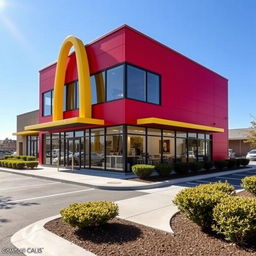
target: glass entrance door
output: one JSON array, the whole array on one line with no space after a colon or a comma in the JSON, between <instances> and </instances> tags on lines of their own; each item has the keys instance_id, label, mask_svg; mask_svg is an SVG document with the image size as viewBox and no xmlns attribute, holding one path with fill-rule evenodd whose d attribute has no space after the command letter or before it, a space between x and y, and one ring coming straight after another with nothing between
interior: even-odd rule
<instances>
[{"instance_id":1,"label":"glass entrance door","mask_svg":"<svg viewBox=\"0 0 256 256\"><path fill-rule=\"evenodd\" d=\"M72 162L74 166L74 168L79 169L81 168L81 164L82 162L81 158L83 158L81 150L82 152L81 138L69 138L67 139L66 154L66 166L70 168L72 168Z\"/></svg>"}]
</instances>

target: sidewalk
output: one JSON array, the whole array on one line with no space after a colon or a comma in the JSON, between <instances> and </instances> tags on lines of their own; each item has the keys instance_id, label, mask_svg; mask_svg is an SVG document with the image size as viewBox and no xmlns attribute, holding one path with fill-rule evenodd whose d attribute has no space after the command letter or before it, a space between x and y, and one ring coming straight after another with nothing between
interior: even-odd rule
<instances>
[{"instance_id":1,"label":"sidewalk","mask_svg":"<svg viewBox=\"0 0 256 256\"><path fill-rule=\"evenodd\" d=\"M251 166L250 168L246 168L237 170L231 170L223 172L219 172L208 174L204 174L200 175L181 178L173 179L160 182L148 183L129 180L127 179L136 176L133 174L128 174L115 172L95 170L84 169L71 171L66 169L60 169L57 172L57 168L39 166L38 169L19 170L15 169L0 167L0 171L12 173L34 177L58 181L66 183L70 183L92 187L100 189L113 190L139 190L166 187L179 183L213 177L221 176L233 173L237 173L246 171L251 170L255 168L255 166Z\"/></svg>"}]
</instances>

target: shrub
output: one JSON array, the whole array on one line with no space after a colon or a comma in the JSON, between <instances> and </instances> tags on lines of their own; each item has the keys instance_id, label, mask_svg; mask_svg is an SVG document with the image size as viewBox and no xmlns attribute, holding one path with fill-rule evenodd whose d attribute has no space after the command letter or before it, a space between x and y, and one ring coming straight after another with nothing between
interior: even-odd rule
<instances>
[{"instance_id":1,"label":"shrub","mask_svg":"<svg viewBox=\"0 0 256 256\"><path fill-rule=\"evenodd\" d=\"M8 160L6 159L11 159L15 157L12 155L6 155L5 154L4 159Z\"/></svg>"},{"instance_id":2,"label":"shrub","mask_svg":"<svg viewBox=\"0 0 256 256\"><path fill-rule=\"evenodd\" d=\"M236 159L229 159L225 161L227 162L227 168L229 169L233 169L237 167L237 163Z\"/></svg>"},{"instance_id":3,"label":"shrub","mask_svg":"<svg viewBox=\"0 0 256 256\"><path fill-rule=\"evenodd\" d=\"M245 167L246 166L249 164L250 160L245 158L241 159L240 160L240 164Z\"/></svg>"},{"instance_id":4,"label":"shrub","mask_svg":"<svg viewBox=\"0 0 256 256\"><path fill-rule=\"evenodd\" d=\"M188 173L189 169L189 167L188 163L180 162L174 164L174 169L177 174L184 174Z\"/></svg>"},{"instance_id":5,"label":"shrub","mask_svg":"<svg viewBox=\"0 0 256 256\"><path fill-rule=\"evenodd\" d=\"M138 165L133 165L132 168L133 173L138 176L138 177L143 178L149 177L152 173L154 169L154 166L152 165L140 164L136 164Z\"/></svg>"},{"instance_id":6,"label":"shrub","mask_svg":"<svg viewBox=\"0 0 256 256\"><path fill-rule=\"evenodd\" d=\"M216 169L221 170L222 170L227 167L227 161L221 160L217 161L214 161L214 165Z\"/></svg>"},{"instance_id":7,"label":"shrub","mask_svg":"<svg viewBox=\"0 0 256 256\"><path fill-rule=\"evenodd\" d=\"M240 159L235 159L236 161L236 167L239 168L240 168L241 163Z\"/></svg>"},{"instance_id":8,"label":"shrub","mask_svg":"<svg viewBox=\"0 0 256 256\"><path fill-rule=\"evenodd\" d=\"M75 203L70 205L66 208L61 210L60 212L63 221L71 225L71 226L78 227L82 229L88 227L99 226L107 222L108 220L112 219L118 215L118 205L112 202L104 201L97 201L93 202Z\"/></svg>"},{"instance_id":9,"label":"shrub","mask_svg":"<svg viewBox=\"0 0 256 256\"><path fill-rule=\"evenodd\" d=\"M25 163L27 167L33 169L38 166L38 162L36 161L26 161Z\"/></svg>"},{"instance_id":10,"label":"shrub","mask_svg":"<svg viewBox=\"0 0 256 256\"><path fill-rule=\"evenodd\" d=\"M203 164L199 162L190 162L189 165L189 169L193 172L195 172L201 170L203 166Z\"/></svg>"},{"instance_id":11,"label":"shrub","mask_svg":"<svg viewBox=\"0 0 256 256\"><path fill-rule=\"evenodd\" d=\"M36 157L34 156L26 156L26 161L36 161Z\"/></svg>"},{"instance_id":12,"label":"shrub","mask_svg":"<svg viewBox=\"0 0 256 256\"><path fill-rule=\"evenodd\" d=\"M241 186L247 191L256 195L256 176L246 176L248 177L244 177L241 181L242 181Z\"/></svg>"},{"instance_id":13,"label":"shrub","mask_svg":"<svg viewBox=\"0 0 256 256\"><path fill-rule=\"evenodd\" d=\"M155 166L155 170L158 172L159 176L164 177L168 177L170 174L173 168L173 166L171 164L167 163L160 163Z\"/></svg>"},{"instance_id":14,"label":"shrub","mask_svg":"<svg viewBox=\"0 0 256 256\"><path fill-rule=\"evenodd\" d=\"M233 193L234 189L230 184L226 183L216 182L218 183L200 185L196 187L192 188L188 188L183 190L177 194L173 202L183 214L191 220L196 223L204 229L210 229L213 223L213 219L212 212L214 207L220 202L222 198L226 197Z\"/></svg>"},{"instance_id":15,"label":"shrub","mask_svg":"<svg viewBox=\"0 0 256 256\"><path fill-rule=\"evenodd\" d=\"M16 164L16 168L19 169L24 169L25 167L25 162L20 160L19 162L17 159Z\"/></svg>"},{"instance_id":16,"label":"shrub","mask_svg":"<svg viewBox=\"0 0 256 256\"><path fill-rule=\"evenodd\" d=\"M203 167L205 170L209 170L214 166L213 163L214 162L208 161L203 163Z\"/></svg>"},{"instance_id":17,"label":"shrub","mask_svg":"<svg viewBox=\"0 0 256 256\"><path fill-rule=\"evenodd\" d=\"M236 197L229 197L225 198L218 204L214 207L213 212L213 216L215 223L212 227L213 230L220 234L224 235L225 239L236 243L242 245L250 244L253 241L255 241L256 235L256 198L245 198L234 196Z\"/></svg>"}]
</instances>

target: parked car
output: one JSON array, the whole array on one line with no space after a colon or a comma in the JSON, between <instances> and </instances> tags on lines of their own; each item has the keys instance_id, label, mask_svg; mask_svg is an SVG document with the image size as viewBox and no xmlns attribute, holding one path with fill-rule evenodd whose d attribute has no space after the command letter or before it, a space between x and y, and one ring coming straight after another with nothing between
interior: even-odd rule
<instances>
[{"instance_id":1,"label":"parked car","mask_svg":"<svg viewBox=\"0 0 256 256\"><path fill-rule=\"evenodd\" d=\"M247 159L254 161L256 160L256 149L253 149L247 153L246 158Z\"/></svg>"},{"instance_id":2,"label":"parked car","mask_svg":"<svg viewBox=\"0 0 256 256\"><path fill-rule=\"evenodd\" d=\"M236 154L234 150L232 149L228 149L228 155L229 159L235 158L236 156Z\"/></svg>"}]
</instances>

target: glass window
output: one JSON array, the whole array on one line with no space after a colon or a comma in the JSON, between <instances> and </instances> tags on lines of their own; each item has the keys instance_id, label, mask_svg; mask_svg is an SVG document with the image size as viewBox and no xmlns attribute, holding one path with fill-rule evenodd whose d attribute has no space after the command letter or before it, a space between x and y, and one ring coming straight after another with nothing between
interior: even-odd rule
<instances>
[{"instance_id":1,"label":"glass window","mask_svg":"<svg viewBox=\"0 0 256 256\"><path fill-rule=\"evenodd\" d=\"M148 132L147 130L148 135L162 136L161 135L161 130L160 129L156 129L148 128Z\"/></svg>"},{"instance_id":2,"label":"glass window","mask_svg":"<svg viewBox=\"0 0 256 256\"><path fill-rule=\"evenodd\" d=\"M205 134L198 134L198 139L204 139L205 138Z\"/></svg>"},{"instance_id":3,"label":"glass window","mask_svg":"<svg viewBox=\"0 0 256 256\"><path fill-rule=\"evenodd\" d=\"M76 97L75 95L76 99L76 102L75 103L76 107L74 108L78 109L79 107L79 83L77 80L76 85Z\"/></svg>"},{"instance_id":4,"label":"glass window","mask_svg":"<svg viewBox=\"0 0 256 256\"><path fill-rule=\"evenodd\" d=\"M206 139L210 140L208 139L210 139L210 135L208 134L206 134Z\"/></svg>"},{"instance_id":5,"label":"glass window","mask_svg":"<svg viewBox=\"0 0 256 256\"><path fill-rule=\"evenodd\" d=\"M44 138L44 164L51 164L51 139L50 134L47 134L43 136Z\"/></svg>"},{"instance_id":6,"label":"glass window","mask_svg":"<svg viewBox=\"0 0 256 256\"><path fill-rule=\"evenodd\" d=\"M187 160L187 146L186 139L177 138L176 141L176 158L177 162L186 162Z\"/></svg>"},{"instance_id":7,"label":"glass window","mask_svg":"<svg viewBox=\"0 0 256 256\"><path fill-rule=\"evenodd\" d=\"M196 161L197 159L197 139L193 139L192 138L188 139L188 161L191 162Z\"/></svg>"},{"instance_id":8,"label":"glass window","mask_svg":"<svg viewBox=\"0 0 256 256\"><path fill-rule=\"evenodd\" d=\"M159 104L160 102L160 80L159 75L154 74L149 72L147 72L147 102L153 103L155 104Z\"/></svg>"},{"instance_id":9,"label":"glass window","mask_svg":"<svg viewBox=\"0 0 256 256\"><path fill-rule=\"evenodd\" d=\"M92 136L91 139L91 167L94 168L99 168L104 169L104 136Z\"/></svg>"},{"instance_id":10,"label":"glass window","mask_svg":"<svg viewBox=\"0 0 256 256\"><path fill-rule=\"evenodd\" d=\"M153 136L148 136L147 139L147 147L148 151L147 154L148 160L147 158L148 164L152 164L154 165L160 162L161 162L161 137Z\"/></svg>"},{"instance_id":11,"label":"glass window","mask_svg":"<svg viewBox=\"0 0 256 256\"><path fill-rule=\"evenodd\" d=\"M67 97L66 98L66 110L69 111L67 110L72 110L77 108L76 103L76 84L77 83L73 82L69 84L68 84L66 88Z\"/></svg>"},{"instance_id":12,"label":"glass window","mask_svg":"<svg viewBox=\"0 0 256 256\"><path fill-rule=\"evenodd\" d=\"M163 161L164 162L170 163L174 162L175 156L175 138L165 137L163 137L162 147Z\"/></svg>"},{"instance_id":13,"label":"glass window","mask_svg":"<svg viewBox=\"0 0 256 256\"><path fill-rule=\"evenodd\" d=\"M205 141L206 145L205 150L206 148L205 161L211 161L211 141Z\"/></svg>"},{"instance_id":14,"label":"glass window","mask_svg":"<svg viewBox=\"0 0 256 256\"><path fill-rule=\"evenodd\" d=\"M91 129L91 136L105 135L104 134L104 128L98 128L94 129Z\"/></svg>"},{"instance_id":15,"label":"glass window","mask_svg":"<svg viewBox=\"0 0 256 256\"><path fill-rule=\"evenodd\" d=\"M101 103L105 101L105 71L101 72L92 76L91 75L90 82L91 80L92 98L92 104L94 104Z\"/></svg>"},{"instance_id":16,"label":"glass window","mask_svg":"<svg viewBox=\"0 0 256 256\"><path fill-rule=\"evenodd\" d=\"M63 111L66 111L66 105L67 91L66 93L67 88L65 87L67 87L65 84L64 89L63 102Z\"/></svg>"},{"instance_id":17,"label":"glass window","mask_svg":"<svg viewBox=\"0 0 256 256\"><path fill-rule=\"evenodd\" d=\"M127 132L129 133L138 134L145 134L145 128L141 127L133 126L128 126Z\"/></svg>"},{"instance_id":18,"label":"glass window","mask_svg":"<svg viewBox=\"0 0 256 256\"><path fill-rule=\"evenodd\" d=\"M197 134L195 133L188 133L188 137L191 138L197 138Z\"/></svg>"},{"instance_id":19,"label":"glass window","mask_svg":"<svg viewBox=\"0 0 256 256\"><path fill-rule=\"evenodd\" d=\"M175 136L175 132L170 130L163 130L163 136L174 137Z\"/></svg>"},{"instance_id":20,"label":"glass window","mask_svg":"<svg viewBox=\"0 0 256 256\"><path fill-rule=\"evenodd\" d=\"M84 135L84 131L75 131L75 137L83 137Z\"/></svg>"},{"instance_id":21,"label":"glass window","mask_svg":"<svg viewBox=\"0 0 256 256\"><path fill-rule=\"evenodd\" d=\"M199 139L198 142L198 161L202 162L203 161L205 160L205 140L201 139Z\"/></svg>"},{"instance_id":22,"label":"glass window","mask_svg":"<svg viewBox=\"0 0 256 256\"><path fill-rule=\"evenodd\" d=\"M124 79L124 65L120 66L107 70L107 100L109 101L122 98L124 97L123 87Z\"/></svg>"},{"instance_id":23,"label":"glass window","mask_svg":"<svg viewBox=\"0 0 256 256\"><path fill-rule=\"evenodd\" d=\"M52 91L48 91L48 92L43 93L43 116L50 116L52 113Z\"/></svg>"},{"instance_id":24,"label":"glass window","mask_svg":"<svg viewBox=\"0 0 256 256\"><path fill-rule=\"evenodd\" d=\"M106 130L107 134L118 134L123 132L123 127L121 126L117 126L113 127L108 127Z\"/></svg>"},{"instance_id":25,"label":"glass window","mask_svg":"<svg viewBox=\"0 0 256 256\"><path fill-rule=\"evenodd\" d=\"M127 97L130 98L143 101L146 101L146 73L144 70L128 65L127 68Z\"/></svg>"},{"instance_id":26,"label":"glass window","mask_svg":"<svg viewBox=\"0 0 256 256\"><path fill-rule=\"evenodd\" d=\"M106 138L106 168L108 169L123 170L123 136L121 135L107 135Z\"/></svg>"},{"instance_id":27,"label":"glass window","mask_svg":"<svg viewBox=\"0 0 256 256\"><path fill-rule=\"evenodd\" d=\"M131 166L135 164L141 164L146 163L146 155L145 148L146 150L145 141L145 136L137 135L128 135L127 138L127 156L128 170L131 170Z\"/></svg>"},{"instance_id":28,"label":"glass window","mask_svg":"<svg viewBox=\"0 0 256 256\"><path fill-rule=\"evenodd\" d=\"M185 132L181 132L177 131L176 133L176 137L186 138L187 137L187 133Z\"/></svg>"}]
</instances>

